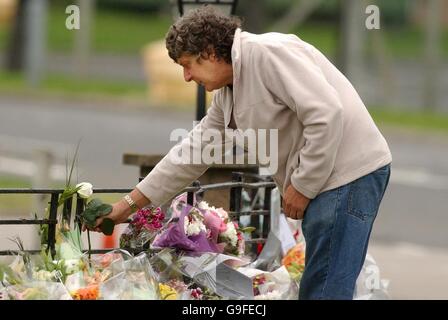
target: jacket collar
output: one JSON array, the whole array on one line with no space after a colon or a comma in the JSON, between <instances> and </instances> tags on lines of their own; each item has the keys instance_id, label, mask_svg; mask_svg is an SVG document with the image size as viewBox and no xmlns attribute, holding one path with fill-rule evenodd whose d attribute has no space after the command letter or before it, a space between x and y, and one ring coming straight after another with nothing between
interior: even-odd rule
<instances>
[{"instance_id":1,"label":"jacket collar","mask_svg":"<svg viewBox=\"0 0 448 320\"><path fill-rule=\"evenodd\" d=\"M232 58L233 78L233 101L235 105L236 100L236 96L237 92L236 91L238 87L238 83L240 78L241 64L241 34L242 30L238 27L235 32L234 37L231 53Z\"/></svg>"}]
</instances>

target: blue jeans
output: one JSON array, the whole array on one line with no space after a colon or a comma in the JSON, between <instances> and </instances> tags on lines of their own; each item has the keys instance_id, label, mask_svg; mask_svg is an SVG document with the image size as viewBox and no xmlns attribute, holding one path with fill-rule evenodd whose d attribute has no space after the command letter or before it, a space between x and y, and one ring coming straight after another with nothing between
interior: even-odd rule
<instances>
[{"instance_id":1,"label":"blue jeans","mask_svg":"<svg viewBox=\"0 0 448 320\"><path fill-rule=\"evenodd\" d=\"M300 284L299 299L352 299L357 278L362 268L366 255L371 229L390 178L390 164L379 169L348 184L322 193L310 202L306 210L302 225L302 229L306 244L305 269Z\"/></svg>"}]
</instances>

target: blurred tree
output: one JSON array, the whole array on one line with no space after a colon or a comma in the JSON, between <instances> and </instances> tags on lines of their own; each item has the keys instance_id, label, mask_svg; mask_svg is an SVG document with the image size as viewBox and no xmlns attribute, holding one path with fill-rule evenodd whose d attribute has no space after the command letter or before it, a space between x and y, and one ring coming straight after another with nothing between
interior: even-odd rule
<instances>
[{"instance_id":1,"label":"blurred tree","mask_svg":"<svg viewBox=\"0 0 448 320\"><path fill-rule=\"evenodd\" d=\"M266 25L268 16L266 4L266 0L259 0L256 5L249 1L239 1L236 10L236 15L242 18L243 22L243 29L250 32L255 33L259 33L263 32Z\"/></svg>"},{"instance_id":2,"label":"blurred tree","mask_svg":"<svg viewBox=\"0 0 448 320\"><path fill-rule=\"evenodd\" d=\"M281 32L288 32L296 26L301 24L315 11L321 6L323 0L296 0L290 9L286 13L283 17L278 20L272 27L273 30Z\"/></svg>"},{"instance_id":3,"label":"blurred tree","mask_svg":"<svg viewBox=\"0 0 448 320\"><path fill-rule=\"evenodd\" d=\"M170 5L170 1L164 0L97 0L98 4L98 8L102 8L113 9L123 11L128 11L137 13L141 13L156 12L169 8Z\"/></svg>"},{"instance_id":4,"label":"blurred tree","mask_svg":"<svg viewBox=\"0 0 448 320\"><path fill-rule=\"evenodd\" d=\"M8 71L19 71L23 70L25 63L24 53L25 43L25 10L28 0L19 0L17 9L17 13L15 18L13 24L12 32L10 34L8 46L6 51L5 62L5 69Z\"/></svg>"}]
</instances>

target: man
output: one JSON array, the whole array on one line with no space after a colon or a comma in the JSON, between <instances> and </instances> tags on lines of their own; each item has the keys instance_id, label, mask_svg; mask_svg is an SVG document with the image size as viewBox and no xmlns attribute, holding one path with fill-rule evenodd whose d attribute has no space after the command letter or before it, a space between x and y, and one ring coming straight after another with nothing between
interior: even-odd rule
<instances>
[{"instance_id":1,"label":"man","mask_svg":"<svg viewBox=\"0 0 448 320\"><path fill-rule=\"evenodd\" d=\"M203 7L187 14L170 27L166 37L166 44L170 57L183 68L185 81L194 81L211 91L216 90L212 104L207 115L179 145L174 147L143 181L123 200L116 203L110 217L117 223L125 221L132 212L151 203L158 207L197 178L207 169L207 165L177 164L174 159L182 147L196 145L195 134L211 129L223 132L226 128L241 129L278 129L278 170L272 174L283 195L283 211L291 219L303 219L302 227L306 243L306 265L300 287L299 299L352 299L356 281L364 261L371 229L390 176L391 155L388 146L352 85L316 48L293 35L274 33L257 35L242 31L237 20L219 14L210 7Z\"/></svg>"}]
</instances>

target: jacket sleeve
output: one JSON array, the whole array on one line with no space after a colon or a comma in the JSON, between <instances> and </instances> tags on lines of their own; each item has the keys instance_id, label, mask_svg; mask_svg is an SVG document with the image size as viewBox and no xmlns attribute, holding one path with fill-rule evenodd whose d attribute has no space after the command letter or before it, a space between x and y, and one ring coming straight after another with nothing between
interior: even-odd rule
<instances>
[{"instance_id":1,"label":"jacket sleeve","mask_svg":"<svg viewBox=\"0 0 448 320\"><path fill-rule=\"evenodd\" d=\"M295 189L310 199L316 197L328 179L334 167L336 156L343 132L343 110L340 99L334 87L329 84L320 68L314 60L313 47L306 47L298 44L291 47L287 46L270 45L259 47L256 54L261 60L261 65L266 67L261 71L263 81L270 92L295 112L303 127L303 136L305 140L305 144L299 152L299 165L293 172L291 176L291 183Z\"/></svg>"},{"instance_id":2,"label":"jacket sleeve","mask_svg":"<svg viewBox=\"0 0 448 320\"><path fill-rule=\"evenodd\" d=\"M197 155L201 155L204 147L221 147L224 143L224 117L218 91L215 94L211 106L206 115L181 142L174 146L168 153L140 183L135 187L141 192L156 206L160 206L172 198L184 188L189 185L206 171L210 166L210 164L204 164ZM221 140L210 139L210 141L203 142L201 138L202 135L207 129L220 134ZM196 154L196 159L193 158Z\"/></svg>"}]
</instances>

